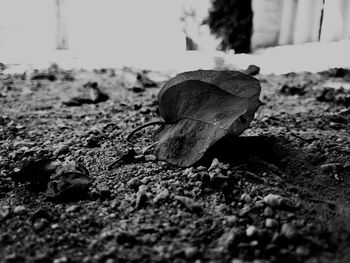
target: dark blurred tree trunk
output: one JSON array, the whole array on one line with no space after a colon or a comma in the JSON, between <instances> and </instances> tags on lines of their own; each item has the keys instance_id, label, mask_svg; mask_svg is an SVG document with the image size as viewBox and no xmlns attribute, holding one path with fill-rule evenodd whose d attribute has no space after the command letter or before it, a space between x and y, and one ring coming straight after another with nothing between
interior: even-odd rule
<instances>
[{"instance_id":1,"label":"dark blurred tree trunk","mask_svg":"<svg viewBox=\"0 0 350 263\"><path fill-rule=\"evenodd\" d=\"M211 32L222 40L220 46L222 50L234 49L236 53L249 53L250 49L253 21L252 22L253 14L251 0L214 0L212 4L213 5L205 22L209 25Z\"/></svg>"}]
</instances>

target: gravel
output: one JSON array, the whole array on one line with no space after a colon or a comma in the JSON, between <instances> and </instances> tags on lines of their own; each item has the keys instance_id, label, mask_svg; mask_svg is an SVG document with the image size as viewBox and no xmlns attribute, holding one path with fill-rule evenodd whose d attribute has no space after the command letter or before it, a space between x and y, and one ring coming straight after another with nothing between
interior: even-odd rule
<instances>
[{"instance_id":1,"label":"gravel","mask_svg":"<svg viewBox=\"0 0 350 263\"><path fill-rule=\"evenodd\" d=\"M135 128L147 122L158 119L157 96L161 82L155 87L144 87L137 81L138 69L74 70L67 72L53 66L55 78L45 79L43 73L33 80L21 76L0 74L0 121L0 258L5 262L245 262L327 262L349 262L349 189L350 117L343 103L335 101L318 101L317 97L325 82L335 81L331 72L276 75L258 75L262 86L261 98L265 104L242 137L231 142L224 142L222 147L211 153L197 165L184 169L177 168L160 161L149 151L144 152L153 142L153 129L149 128L135 134L132 143L124 139ZM20 168L24 161L40 157L47 157L64 162L74 161L83 164L89 171L91 181L87 199L67 202L47 200L43 191L34 191L27 182L13 182L11 174ZM67 108L62 102L77 95L85 97L84 83L97 80L100 88L110 97L107 101ZM292 96L280 92L282 86L302 87L303 95ZM164 72L145 73L149 77L157 74L165 79L172 75ZM336 82L348 82L346 77L337 77ZM109 165L127 155L114 165Z\"/></svg>"}]
</instances>

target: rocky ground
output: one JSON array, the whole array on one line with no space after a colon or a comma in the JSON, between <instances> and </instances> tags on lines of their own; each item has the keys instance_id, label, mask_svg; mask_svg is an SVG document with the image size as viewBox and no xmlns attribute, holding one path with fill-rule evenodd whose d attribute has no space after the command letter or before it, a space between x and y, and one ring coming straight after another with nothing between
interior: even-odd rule
<instances>
[{"instance_id":1,"label":"rocky ground","mask_svg":"<svg viewBox=\"0 0 350 263\"><path fill-rule=\"evenodd\" d=\"M147 148L152 142L152 127L139 133L131 144L124 139L135 128L158 117L156 96L163 82L170 78L171 73L143 72L131 69L111 69L62 71L56 65L43 72L33 72L22 75L7 75L3 65L0 71L0 262L9 262L227 262L350 262L350 89L350 72L341 68L315 74L304 73L281 75L258 75L262 88L261 99L265 104L258 112L251 126L240 138L220 144L197 166L184 169L173 167L157 160ZM11 175L30 159L46 157L63 162L77 161L88 169L91 180L88 196L75 201L59 202L48 200L45 191L35 191L25 183L18 183ZM84 85L89 81L97 82L100 90L109 95L109 100L73 106L66 102L75 96L89 96ZM117 159L133 149L137 155L109 167ZM156 88L137 79L138 73L157 82Z\"/></svg>"}]
</instances>

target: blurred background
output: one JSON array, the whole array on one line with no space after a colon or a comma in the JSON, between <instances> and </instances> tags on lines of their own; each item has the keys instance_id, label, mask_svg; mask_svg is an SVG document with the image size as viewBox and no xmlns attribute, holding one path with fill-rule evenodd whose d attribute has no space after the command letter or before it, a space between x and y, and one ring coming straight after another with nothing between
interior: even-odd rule
<instances>
[{"instance_id":1,"label":"blurred background","mask_svg":"<svg viewBox=\"0 0 350 263\"><path fill-rule=\"evenodd\" d=\"M129 66L154 69L169 69L184 70L202 68L245 67L249 64L259 64L262 68L262 72L282 72L300 70L318 70L329 67L340 66L346 67L349 63L350 13L350 2L346 0L180 0L40 0L0 0L0 60L5 63L28 64L38 66L54 62L66 67L106 67Z\"/></svg>"}]
</instances>

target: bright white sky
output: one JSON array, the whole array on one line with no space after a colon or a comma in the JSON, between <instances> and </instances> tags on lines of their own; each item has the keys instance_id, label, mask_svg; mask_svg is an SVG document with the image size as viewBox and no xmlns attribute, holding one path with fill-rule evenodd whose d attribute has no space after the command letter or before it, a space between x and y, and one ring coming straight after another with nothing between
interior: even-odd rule
<instances>
[{"instance_id":1,"label":"bright white sky","mask_svg":"<svg viewBox=\"0 0 350 263\"><path fill-rule=\"evenodd\" d=\"M65 6L64 19L67 25L70 50L122 50L131 51L139 49L150 50L157 50L168 49L183 50L185 46L184 38L179 21L182 1L164 0L66 0ZM0 0L0 47L9 48L30 49L54 48L56 26L55 19L55 0Z\"/></svg>"},{"instance_id":2,"label":"bright white sky","mask_svg":"<svg viewBox=\"0 0 350 263\"><path fill-rule=\"evenodd\" d=\"M179 71L212 68L219 64L228 65L232 67L244 68L250 64L260 65L262 73L283 73L291 71L316 71L337 66L350 67L350 41L344 41L336 43L312 43L303 45L278 47L266 49L259 54L245 55L236 55L213 51L209 52L185 52L185 42L182 26L179 21L183 3L189 0L66 0L66 20L69 25L68 31L70 51L54 51L56 23L55 18L54 0L0 0L0 61L7 63L19 63L23 66L43 67L52 62L56 62L68 68L75 67L93 68L98 67L116 67L125 65L160 70L174 70ZM197 4L203 3L202 12L208 5L208 0L191 0Z\"/></svg>"}]
</instances>

